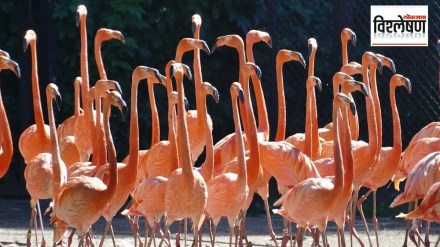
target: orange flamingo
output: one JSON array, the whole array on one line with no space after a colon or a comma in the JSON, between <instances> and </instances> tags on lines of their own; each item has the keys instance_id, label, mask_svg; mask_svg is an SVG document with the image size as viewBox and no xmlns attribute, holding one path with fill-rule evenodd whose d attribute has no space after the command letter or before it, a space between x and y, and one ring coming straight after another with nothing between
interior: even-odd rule
<instances>
[{"instance_id":1,"label":"orange flamingo","mask_svg":"<svg viewBox=\"0 0 440 247\"><path fill-rule=\"evenodd\" d=\"M180 143L179 148L179 162L182 168L174 171L169 178L168 184L165 195L166 221L166 232L168 232L168 228L171 223L177 220L189 217L192 219L194 226L194 242L196 247L198 240L198 232L204 219L203 214L206 205L207 197L207 188L202 176L196 171L192 170L192 162L190 156L186 117L184 115L184 95L183 80L184 70L189 70L189 68L179 63L175 63L171 66L172 70L172 74L176 79L178 94L178 127ZM170 234L167 234L170 245Z\"/></svg>"},{"instance_id":2,"label":"orange flamingo","mask_svg":"<svg viewBox=\"0 0 440 247\"><path fill-rule=\"evenodd\" d=\"M243 103L244 99L244 94L240 84L238 82L234 82L230 88L231 99L235 129L235 136L237 145L237 163L239 167L238 173L224 173L213 178L208 183L208 199L206 207L206 215L212 218L214 226L214 231L213 235L212 246L215 246L215 239L218 222L222 216L227 217L230 229L230 234L229 245L232 246L232 233L239 214L247 200L249 189L247 185L247 175L244 150L244 146L238 110L237 99L238 97Z\"/></svg>"},{"instance_id":3,"label":"orange flamingo","mask_svg":"<svg viewBox=\"0 0 440 247\"><path fill-rule=\"evenodd\" d=\"M398 113L395 97L395 89L399 86L405 86L409 93L411 93L411 84L409 79L399 74L394 74L390 81L390 100L393 123L393 147L382 147L381 149L379 161L374 167L369 179L362 185L371 189L359 200L358 204L359 210L364 200L373 192L373 224L376 236L376 243L379 245L378 241L377 230L378 225L376 215L376 192L378 188L385 186L395 173L397 171L402 151L402 145L400 119Z\"/></svg>"},{"instance_id":4,"label":"orange flamingo","mask_svg":"<svg viewBox=\"0 0 440 247\"><path fill-rule=\"evenodd\" d=\"M80 108L80 97L81 77L76 77L74 81L74 115L66 119L62 124L58 126L57 131L60 148L61 159L65 162L66 166L69 166L79 161L80 161L80 155L75 143L75 139L74 135L75 125L77 119L80 115L82 110Z\"/></svg>"},{"instance_id":5,"label":"orange flamingo","mask_svg":"<svg viewBox=\"0 0 440 247\"><path fill-rule=\"evenodd\" d=\"M76 229L80 238L79 246L84 244L84 235L89 229L91 225L99 219L109 202L115 193L118 179L116 163L116 153L109 127L110 107L113 105L117 106L124 115L126 105L117 91L111 91L106 97L104 101L104 113L105 119L104 124L106 143L109 148L108 153L110 169L110 175L108 187L98 178L83 176L72 178L58 190L54 198L53 213L51 219L51 223L58 222L63 222Z\"/></svg>"},{"instance_id":6,"label":"orange flamingo","mask_svg":"<svg viewBox=\"0 0 440 247\"><path fill-rule=\"evenodd\" d=\"M306 84L307 95L306 98L306 108L305 129L305 133L298 133L291 136L285 140L290 143L296 147L313 160L317 159L318 156L321 151L321 142L319 141L317 121L316 99L314 86L317 86L319 91L323 90L322 89L321 80L309 80L311 76L314 76L314 70L315 56L317 48L317 41L313 38L308 39L309 60L308 77Z\"/></svg>"},{"instance_id":7,"label":"orange flamingo","mask_svg":"<svg viewBox=\"0 0 440 247\"><path fill-rule=\"evenodd\" d=\"M154 246L156 246L155 239L155 231L159 224L160 220L165 213L165 197L166 187L168 183L168 178L161 176L156 176L158 177L147 178L135 187L133 193L133 201L130 207L122 212L123 215L127 215L144 216L147 220L145 224L146 226L146 233L145 237L147 240L148 234L148 227L152 226L152 235L148 244L149 247L153 239ZM175 130L174 123L176 113L175 110L175 106L177 103L177 92L172 92L168 97L168 126L170 134L169 142L174 142L174 145L169 145L175 147L172 151L177 152L175 137ZM137 227L133 228L137 231ZM135 236L138 234L135 231ZM147 243L146 239L144 243Z\"/></svg>"},{"instance_id":8,"label":"orange flamingo","mask_svg":"<svg viewBox=\"0 0 440 247\"><path fill-rule=\"evenodd\" d=\"M354 115L355 108L352 100L341 92L334 96L333 105L333 115L332 119L335 124L334 129L335 151L335 177L334 182L325 178L309 178L299 183L285 194L277 201L274 204L275 206L282 205L282 209L273 209L274 213L281 215L290 221L296 222L301 227L307 227L315 225L321 231L325 231L327 223L328 211L331 210L343 188L343 172L342 156L338 131L338 119L339 109L344 106L349 106ZM299 246L302 246L302 233L298 237ZM344 127L347 125L344 122Z\"/></svg>"},{"instance_id":9,"label":"orange flamingo","mask_svg":"<svg viewBox=\"0 0 440 247\"><path fill-rule=\"evenodd\" d=\"M0 137L1 135L0 142L1 151L0 156L0 179L5 175L9 168L11 161L13 153L13 145L11 133L8 120L5 109L3 103L2 97L0 92ZM8 55L8 56L0 55L0 70L7 69L12 70L16 75L19 79L21 76L20 69L17 63L9 59L9 55L5 52L5 55Z\"/></svg>"},{"instance_id":10,"label":"orange flamingo","mask_svg":"<svg viewBox=\"0 0 440 247\"><path fill-rule=\"evenodd\" d=\"M357 40L356 34L349 28L344 28L341 32L341 38L342 54L341 59L342 57L342 66L341 71L350 75L354 75L351 73L347 73L347 71L344 71L344 67L349 64L354 62L348 63L348 42L350 39L354 47L356 46ZM352 140L358 140L359 136L359 124L357 112L355 116L349 115L349 119L350 129ZM332 132L333 125L329 122L322 130L321 128L320 136L326 141L332 140L333 135ZM353 96L347 95L351 98ZM358 64L355 61L354 64Z\"/></svg>"},{"instance_id":11,"label":"orange flamingo","mask_svg":"<svg viewBox=\"0 0 440 247\"><path fill-rule=\"evenodd\" d=\"M103 213L103 215L107 222L106 227L102 236L99 246L103 245L105 237L109 229L111 232L114 246L116 246L114 239L113 228L112 230L111 221L117 212L125 203L136 182L136 176L138 164L139 140L138 114L137 107L137 97L138 85L140 80L147 79L154 77L160 80L160 73L155 69L144 66L139 66L133 71L132 78L131 107L130 117L129 156L127 163L117 167L118 177L118 182L116 187L116 191ZM110 165L102 166L102 169L98 168L96 173L110 173Z\"/></svg>"},{"instance_id":12,"label":"orange flamingo","mask_svg":"<svg viewBox=\"0 0 440 247\"><path fill-rule=\"evenodd\" d=\"M47 102L49 118L50 140L50 151L48 152L40 153L30 160L28 164L25 168L24 174L26 182L26 188L31 197L31 208L32 212L27 237L27 245L30 246L31 230L32 226L36 220L37 213L39 217L42 236L42 241L41 245L45 247L44 231L38 200L41 199L48 199L53 198L54 194L67 180L67 173L65 165L60 156L57 136L52 106L52 101L55 100L59 109L61 102L61 97L58 91L58 87L54 84L49 84L46 88Z\"/></svg>"},{"instance_id":13,"label":"orange flamingo","mask_svg":"<svg viewBox=\"0 0 440 247\"><path fill-rule=\"evenodd\" d=\"M87 28L86 24L87 14L87 8L83 5L78 5L76 13L76 22L77 26L80 26L81 48L80 57L80 66L82 82L81 93L82 104L84 108L84 112L77 120L75 124L75 132L74 134L77 147L80 154L80 160L83 162L88 160L91 153L95 144L95 137L90 142L90 136L95 136L94 132L95 124L91 119L93 119L93 112L87 107L88 101L87 92L89 92L89 74L88 69L87 36Z\"/></svg>"},{"instance_id":14,"label":"orange flamingo","mask_svg":"<svg viewBox=\"0 0 440 247\"><path fill-rule=\"evenodd\" d=\"M24 40L24 49L25 51L30 44L31 49L32 63L32 90L34 111L35 123L27 128L20 136L19 141L19 150L23 157L26 164L28 164L32 158L41 153L46 152L50 152L50 147L49 126L44 124L43 113L42 113L39 87L38 72L36 39L37 39L35 32L32 30L28 30L25 35Z\"/></svg>"},{"instance_id":15,"label":"orange flamingo","mask_svg":"<svg viewBox=\"0 0 440 247\"><path fill-rule=\"evenodd\" d=\"M269 131L270 133L269 123L266 105L263 91L260 78L256 74L251 75L252 84L254 88L257 109L258 123L258 132L263 133L263 139L267 141L269 138ZM257 30L250 30L246 35L246 45L245 49L247 62L255 63L253 52L253 44L263 41L272 49L272 41L270 35L266 32L261 31Z\"/></svg>"},{"instance_id":16,"label":"orange flamingo","mask_svg":"<svg viewBox=\"0 0 440 247\"><path fill-rule=\"evenodd\" d=\"M188 129L189 133L190 143L190 148L191 156L193 160L197 160L198 157L203 151L205 144L204 128L205 124L205 117L208 118L209 124L208 126L212 132L212 121L210 116L198 115L199 104L201 108L200 102L197 106L197 110L191 110L187 112L186 116L188 125L192 127ZM194 50L195 51L201 49L209 55L211 53L205 41L197 39L189 38L183 38L179 43L176 49L176 54L175 61L179 63L181 62L183 56L186 52ZM202 77L200 61L200 56L194 58L194 80L196 87L196 99L199 94L203 94L201 91L200 86L202 83ZM180 134L177 132L177 136ZM178 144L180 138L178 138Z\"/></svg>"},{"instance_id":17,"label":"orange flamingo","mask_svg":"<svg viewBox=\"0 0 440 247\"><path fill-rule=\"evenodd\" d=\"M284 88L283 69L284 63L291 61L298 61L305 68L306 64L304 59L301 53L283 49L277 53L276 60L276 68L277 86L278 108L278 115L277 130L276 134L275 141L281 141L285 139L286 125L286 113Z\"/></svg>"}]
</instances>

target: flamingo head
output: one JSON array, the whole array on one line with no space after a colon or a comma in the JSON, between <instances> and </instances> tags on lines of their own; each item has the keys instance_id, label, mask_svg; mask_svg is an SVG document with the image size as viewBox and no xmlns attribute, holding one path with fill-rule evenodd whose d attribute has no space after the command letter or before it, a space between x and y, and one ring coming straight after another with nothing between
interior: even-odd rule
<instances>
[{"instance_id":1,"label":"flamingo head","mask_svg":"<svg viewBox=\"0 0 440 247\"><path fill-rule=\"evenodd\" d=\"M253 45L255 43L262 41L266 43L271 49L272 47L272 40L269 34L269 33L263 31L255 30L251 30L247 33L246 38L246 43L249 44Z\"/></svg>"},{"instance_id":2,"label":"flamingo head","mask_svg":"<svg viewBox=\"0 0 440 247\"><path fill-rule=\"evenodd\" d=\"M106 96L105 101L110 104L117 107L120 111L123 119L125 122L128 111L128 108L120 93L116 91L108 91L108 93Z\"/></svg>"},{"instance_id":3,"label":"flamingo head","mask_svg":"<svg viewBox=\"0 0 440 247\"><path fill-rule=\"evenodd\" d=\"M100 42L107 41L111 39L116 39L125 44L125 39L121 32L119 31L106 28L100 28L97 32L95 38L95 42Z\"/></svg>"},{"instance_id":4,"label":"flamingo head","mask_svg":"<svg viewBox=\"0 0 440 247\"><path fill-rule=\"evenodd\" d=\"M252 75L250 74L256 74L261 80L262 74L261 70L258 66L251 62L246 62L244 66L243 67L243 73L245 77L248 76Z\"/></svg>"},{"instance_id":5,"label":"flamingo head","mask_svg":"<svg viewBox=\"0 0 440 247\"><path fill-rule=\"evenodd\" d=\"M308 54L310 57L313 52L313 55L316 51L318 46L317 43L317 42L315 38L310 38L308 41Z\"/></svg>"},{"instance_id":6,"label":"flamingo head","mask_svg":"<svg viewBox=\"0 0 440 247\"><path fill-rule=\"evenodd\" d=\"M205 94L208 95L208 94L212 96L216 103L220 102L219 101L219 95L218 90L209 83L208 82L204 82L202 83L202 87L203 89Z\"/></svg>"},{"instance_id":7,"label":"flamingo head","mask_svg":"<svg viewBox=\"0 0 440 247\"><path fill-rule=\"evenodd\" d=\"M208 46L205 41L199 39L189 38L183 38L179 43L177 47L176 54L182 54L188 51L189 51L197 49L201 49L202 50L209 55L211 52Z\"/></svg>"},{"instance_id":8,"label":"flamingo head","mask_svg":"<svg viewBox=\"0 0 440 247\"><path fill-rule=\"evenodd\" d=\"M214 44L211 49L213 53L218 47L223 46L227 46L235 48L238 50L239 49L243 49L244 45L243 39L238 35L234 34L232 35L228 35L222 36L217 38Z\"/></svg>"},{"instance_id":9,"label":"flamingo head","mask_svg":"<svg viewBox=\"0 0 440 247\"><path fill-rule=\"evenodd\" d=\"M234 98L238 97L241 103L242 102L243 104L244 100L244 93L240 83L236 82L234 82L231 84L230 91L231 96L234 100Z\"/></svg>"},{"instance_id":10,"label":"flamingo head","mask_svg":"<svg viewBox=\"0 0 440 247\"><path fill-rule=\"evenodd\" d=\"M356 107L354 102L351 98L346 95L342 93L337 93L334 97L333 104L338 107L348 107L349 105L351 113L354 115L356 114Z\"/></svg>"},{"instance_id":11,"label":"flamingo head","mask_svg":"<svg viewBox=\"0 0 440 247\"><path fill-rule=\"evenodd\" d=\"M85 20L85 19L87 15L87 9L84 5L80 5L77 7L76 16L76 25L79 26L80 22L84 20Z\"/></svg>"},{"instance_id":12,"label":"flamingo head","mask_svg":"<svg viewBox=\"0 0 440 247\"><path fill-rule=\"evenodd\" d=\"M10 57L9 53L5 51L0 49L0 56L4 56L8 58L10 58Z\"/></svg>"},{"instance_id":13,"label":"flamingo head","mask_svg":"<svg viewBox=\"0 0 440 247\"><path fill-rule=\"evenodd\" d=\"M299 62L304 68L306 67L306 63L301 53L294 51L283 49L279 51L276 58L279 62L283 63L294 60Z\"/></svg>"},{"instance_id":14,"label":"flamingo head","mask_svg":"<svg viewBox=\"0 0 440 247\"><path fill-rule=\"evenodd\" d=\"M202 22L201 16L198 14L194 14L192 17L192 29L193 37L195 37L197 33L201 30L200 29Z\"/></svg>"},{"instance_id":15,"label":"flamingo head","mask_svg":"<svg viewBox=\"0 0 440 247\"><path fill-rule=\"evenodd\" d=\"M369 51L368 51L364 53L362 57L362 66L368 66L373 65L377 66L377 68L381 74L382 72L382 63L380 59L373 53Z\"/></svg>"},{"instance_id":16,"label":"flamingo head","mask_svg":"<svg viewBox=\"0 0 440 247\"><path fill-rule=\"evenodd\" d=\"M396 73L395 62L394 64L393 60L387 57L377 53L374 55L379 58L382 64L383 65L389 68L393 73L394 74Z\"/></svg>"},{"instance_id":17,"label":"flamingo head","mask_svg":"<svg viewBox=\"0 0 440 247\"><path fill-rule=\"evenodd\" d=\"M344 92L346 91L351 92L357 91L361 92L365 97L369 96L369 93L367 88L363 82L358 81L350 79L347 80L346 80L342 83L342 87Z\"/></svg>"},{"instance_id":18,"label":"flamingo head","mask_svg":"<svg viewBox=\"0 0 440 247\"><path fill-rule=\"evenodd\" d=\"M396 74L394 75L393 75L390 82L391 86L395 87L399 86L403 86L407 89L408 93L412 94L411 93L412 89L411 81L407 78L400 74Z\"/></svg>"},{"instance_id":19,"label":"flamingo head","mask_svg":"<svg viewBox=\"0 0 440 247\"><path fill-rule=\"evenodd\" d=\"M4 69L8 69L13 71L15 75L19 78L21 77L21 71L19 65L14 61L5 56L0 55L0 70Z\"/></svg>"},{"instance_id":20,"label":"flamingo head","mask_svg":"<svg viewBox=\"0 0 440 247\"><path fill-rule=\"evenodd\" d=\"M170 70L171 77L175 77L176 74L181 73L185 74L189 80L192 80L192 74L190 69L189 66L186 65L182 63L178 63L176 62L172 64Z\"/></svg>"},{"instance_id":21,"label":"flamingo head","mask_svg":"<svg viewBox=\"0 0 440 247\"><path fill-rule=\"evenodd\" d=\"M320 79L321 78L319 78L315 76L311 76L307 78L306 85L307 88L311 88L315 86L317 86L318 89L321 93L322 89L322 83Z\"/></svg>"},{"instance_id":22,"label":"flamingo head","mask_svg":"<svg viewBox=\"0 0 440 247\"><path fill-rule=\"evenodd\" d=\"M344 28L341 33L341 40L351 40L353 46L356 46L357 40L356 34L349 28Z\"/></svg>"},{"instance_id":23,"label":"flamingo head","mask_svg":"<svg viewBox=\"0 0 440 247\"><path fill-rule=\"evenodd\" d=\"M23 44L23 50L26 51L28 46L32 43L33 45L36 41L37 37L36 38L36 33L32 30L27 30L24 37Z\"/></svg>"},{"instance_id":24,"label":"flamingo head","mask_svg":"<svg viewBox=\"0 0 440 247\"><path fill-rule=\"evenodd\" d=\"M362 73L362 65L356 62L351 62L347 64L342 66L341 71L351 76Z\"/></svg>"},{"instance_id":25,"label":"flamingo head","mask_svg":"<svg viewBox=\"0 0 440 247\"><path fill-rule=\"evenodd\" d=\"M46 87L46 94L49 99L54 100L55 100L58 110L60 110L62 99L58 89L58 86L53 83L49 83Z\"/></svg>"}]
</instances>

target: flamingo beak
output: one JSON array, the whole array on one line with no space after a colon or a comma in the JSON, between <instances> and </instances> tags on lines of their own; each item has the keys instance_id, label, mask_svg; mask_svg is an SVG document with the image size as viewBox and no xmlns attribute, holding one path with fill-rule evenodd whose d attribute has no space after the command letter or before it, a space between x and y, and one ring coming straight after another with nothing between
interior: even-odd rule
<instances>
[{"instance_id":1,"label":"flamingo beak","mask_svg":"<svg viewBox=\"0 0 440 247\"><path fill-rule=\"evenodd\" d=\"M206 42L205 41L201 41L202 43L202 50L208 54L209 56L211 53L211 52Z\"/></svg>"},{"instance_id":2,"label":"flamingo beak","mask_svg":"<svg viewBox=\"0 0 440 247\"><path fill-rule=\"evenodd\" d=\"M351 38L351 41L354 47L355 45L356 47L357 39L356 35L354 32Z\"/></svg>"},{"instance_id":3,"label":"flamingo beak","mask_svg":"<svg viewBox=\"0 0 440 247\"><path fill-rule=\"evenodd\" d=\"M113 81L115 85L115 90L119 92L121 94L122 94L122 90L120 85L117 81Z\"/></svg>"},{"instance_id":4,"label":"flamingo beak","mask_svg":"<svg viewBox=\"0 0 440 247\"><path fill-rule=\"evenodd\" d=\"M214 100L217 104L219 101L219 94L217 89L213 88L212 93L213 94L211 94L214 99Z\"/></svg>"},{"instance_id":5,"label":"flamingo beak","mask_svg":"<svg viewBox=\"0 0 440 247\"><path fill-rule=\"evenodd\" d=\"M350 101L350 110L352 113L352 115L355 115L356 113L356 106L354 102L352 101Z\"/></svg>"},{"instance_id":6,"label":"flamingo beak","mask_svg":"<svg viewBox=\"0 0 440 247\"><path fill-rule=\"evenodd\" d=\"M412 90L412 86L411 81L407 78L406 77L404 78L405 82L405 86L409 94L411 94Z\"/></svg>"},{"instance_id":7,"label":"flamingo beak","mask_svg":"<svg viewBox=\"0 0 440 247\"><path fill-rule=\"evenodd\" d=\"M315 82L316 80L316 85L318 88L319 92L322 92L322 83L320 79L316 77Z\"/></svg>"},{"instance_id":8,"label":"flamingo beak","mask_svg":"<svg viewBox=\"0 0 440 247\"><path fill-rule=\"evenodd\" d=\"M185 74L188 78L190 80L192 80L192 74L190 69L189 66L188 66L184 64L182 64L183 69Z\"/></svg>"},{"instance_id":9,"label":"flamingo beak","mask_svg":"<svg viewBox=\"0 0 440 247\"><path fill-rule=\"evenodd\" d=\"M79 12L76 12L76 26L78 27L80 23L80 16Z\"/></svg>"},{"instance_id":10,"label":"flamingo beak","mask_svg":"<svg viewBox=\"0 0 440 247\"><path fill-rule=\"evenodd\" d=\"M123 101L122 102L121 107L120 109L124 123L126 121L128 113L128 108L125 102Z\"/></svg>"},{"instance_id":11,"label":"flamingo beak","mask_svg":"<svg viewBox=\"0 0 440 247\"><path fill-rule=\"evenodd\" d=\"M58 110L60 110L62 101L62 98L60 94L59 93L58 91L56 94L55 100Z\"/></svg>"},{"instance_id":12,"label":"flamingo beak","mask_svg":"<svg viewBox=\"0 0 440 247\"><path fill-rule=\"evenodd\" d=\"M197 26L195 25L198 25L194 22L192 22L192 27L191 25L192 28L192 32L194 38L195 36Z\"/></svg>"},{"instance_id":13,"label":"flamingo beak","mask_svg":"<svg viewBox=\"0 0 440 247\"><path fill-rule=\"evenodd\" d=\"M186 97L184 97L184 107L186 112L188 112L189 108L189 103Z\"/></svg>"},{"instance_id":14,"label":"flamingo beak","mask_svg":"<svg viewBox=\"0 0 440 247\"><path fill-rule=\"evenodd\" d=\"M25 37L23 41L23 50L25 53L29 44L29 40Z\"/></svg>"},{"instance_id":15,"label":"flamingo beak","mask_svg":"<svg viewBox=\"0 0 440 247\"><path fill-rule=\"evenodd\" d=\"M239 99L242 104L244 101L244 91L241 89L239 89Z\"/></svg>"}]
</instances>

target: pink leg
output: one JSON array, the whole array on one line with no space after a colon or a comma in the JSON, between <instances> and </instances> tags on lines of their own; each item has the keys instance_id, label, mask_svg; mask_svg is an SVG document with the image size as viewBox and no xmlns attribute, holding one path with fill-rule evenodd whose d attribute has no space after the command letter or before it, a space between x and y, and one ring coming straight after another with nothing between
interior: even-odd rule
<instances>
[{"instance_id":1,"label":"pink leg","mask_svg":"<svg viewBox=\"0 0 440 247\"><path fill-rule=\"evenodd\" d=\"M370 235L368 226L366 221L365 216L363 212L362 205L363 203L366 199L372 192L372 190L369 190L365 195L361 197L361 198L357 203L357 207L358 209L364 224L366 231L368 239L370 246L372 246L371 238Z\"/></svg>"},{"instance_id":2,"label":"pink leg","mask_svg":"<svg viewBox=\"0 0 440 247\"><path fill-rule=\"evenodd\" d=\"M44 236L44 230L42 218L40 206L39 201L37 201L37 212L39 219L40 225L40 229L42 237L41 247L45 247L46 245L46 244Z\"/></svg>"},{"instance_id":3,"label":"pink leg","mask_svg":"<svg viewBox=\"0 0 440 247\"><path fill-rule=\"evenodd\" d=\"M266 196L265 199L263 199L265 207L267 223L268 223L268 228L269 234L271 238L274 242L276 247L278 247L278 245L275 234L273 230L273 228L270 215L269 207L268 203L268 199Z\"/></svg>"},{"instance_id":4,"label":"pink leg","mask_svg":"<svg viewBox=\"0 0 440 247\"><path fill-rule=\"evenodd\" d=\"M373 225L375 233L376 239L376 241L377 247L379 247L378 227L378 221L376 216L377 204L376 191L374 191L373 194Z\"/></svg>"},{"instance_id":5,"label":"pink leg","mask_svg":"<svg viewBox=\"0 0 440 247\"><path fill-rule=\"evenodd\" d=\"M429 235L430 227L430 222L427 222L426 228L425 241L424 240L425 244L425 247L429 247L430 245Z\"/></svg>"}]
</instances>

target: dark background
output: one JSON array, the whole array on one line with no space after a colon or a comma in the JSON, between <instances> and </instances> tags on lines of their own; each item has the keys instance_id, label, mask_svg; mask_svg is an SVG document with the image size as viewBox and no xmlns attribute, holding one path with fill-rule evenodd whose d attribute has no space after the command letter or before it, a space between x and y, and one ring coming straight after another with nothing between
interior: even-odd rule
<instances>
[{"instance_id":1,"label":"dark background","mask_svg":"<svg viewBox=\"0 0 440 247\"><path fill-rule=\"evenodd\" d=\"M96 31L102 27L120 30L126 38L125 46L117 41L105 42L102 47L102 54L108 77L121 83L124 99L129 99L131 72L138 64L157 68L164 74L165 64L175 56L175 49L180 39L191 36L191 16L196 13L202 16L201 38L211 46L217 37L228 34L237 34L244 38L248 30L255 29L269 32L273 41L272 50L264 43L254 45L255 60L264 73L262 81L271 127L271 141L276 133L277 110L275 68L275 55L282 48L301 52L307 61L307 39L313 37L317 39L318 47L314 73L323 81L323 91L317 94L319 126L322 127L331 120L331 77L341 67L341 52L340 31L345 27L350 27L357 35L357 46L348 45L349 61L360 61L362 55L367 49L393 58L398 72L411 79L414 92L409 96L405 90L397 90L397 101L402 123L402 134L404 148L415 133L428 123L439 119L438 64L438 54L435 45L440 34L439 22L440 5L434 1L383 1L265 0L182 1L178 0L116 0L74 1L60 0L32 1L0 0L0 48L10 53L12 59L18 62L22 70L22 78L18 81L11 72L3 71L0 76L2 93L13 136L14 154L10 169L5 177L0 180L0 197L28 197L23 176L24 164L17 145L20 133L34 122L32 106L30 51L22 52L22 41L26 30L33 29L37 34L39 77L43 109L46 121L45 87L50 81L57 84L63 97L62 111L56 113L57 125L73 114L73 79L80 74L80 35L75 23L75 14L78 4L84 4L88 10L87 20L90 81L92 87L98 77L93 52L93 41ZM398 5L420 4L429 5L429 47L370 47L370 6L375 4ZM219 91L221 99L219 105L208 99L208 110L214 122L214 143L233 131L233 122L230 108L229 87L232 82L238 80L238 60L236 51L230 48L222 48L211 55L201 54L203 79L213 84ZM287 103L287 136L304 131L306 70L296 63L289 63L284 66L285 91ZM392 126L388 94L390 71L384 68L384 73L377 76L383 116L383 146L392 146ZM151 123L146 84L139 84L140 149L146 149L150 146ZM126 156L128 148L128 121L123 123L120 116L112 118L112 129L119 160ZM161 123L161 135L163 140L167 135L166 110L167 101L164 87L155 88ZM379 214L391 215L387 209L390 201L397 193L392 188L379 190ZM368 142L364 102L361 96L355 96L358 108L361 127L359 138ZM185 91L190 103L190 110L195 108L194 89L189 82ZM256 200L252 213L262 213L262 200ZM278 194L272 181L270 201L277 199ZM192 66L193 53L184 56L183 62Z\"/></svg>"}]
</instances>

